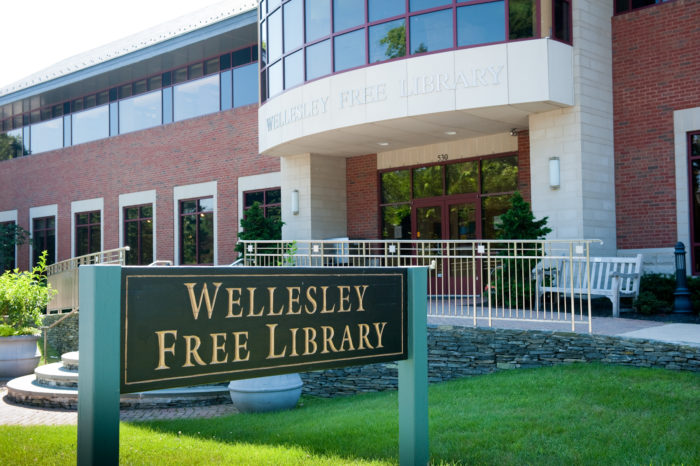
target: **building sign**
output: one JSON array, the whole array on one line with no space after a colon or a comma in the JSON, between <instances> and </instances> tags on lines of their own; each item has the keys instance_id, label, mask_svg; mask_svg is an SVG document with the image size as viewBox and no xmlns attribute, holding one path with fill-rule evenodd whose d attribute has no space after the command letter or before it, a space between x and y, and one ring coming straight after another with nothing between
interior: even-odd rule
<instances>
[{"instance_id":1,"label":"building sign","mask_svg":"<svg viewBox=\"0 0 700 466\"><path fill-rule=\"evenodd\" d=\"M120 392L126 393L173 387L377 362L407 359L407 332L406 269L375 269L233 268L188 268L158 269L126 266L122 271L121 361Z\"/></svg>"}]
</instances>

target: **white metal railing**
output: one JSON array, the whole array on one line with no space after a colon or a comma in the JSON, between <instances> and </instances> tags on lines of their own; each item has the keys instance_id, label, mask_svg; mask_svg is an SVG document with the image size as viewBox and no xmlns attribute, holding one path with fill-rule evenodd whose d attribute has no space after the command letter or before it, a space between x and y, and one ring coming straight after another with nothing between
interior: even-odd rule
<instances>
[{"instance_id":1,"label":"white metal railing","mask_svg":"<svg viewBox=\"0 0 700 466\"><path fill-rule=\"evenodd\" d=\"M126 253L129 249L128 245L127 247L103 251L86 255L76 257L52 264L46 268L47 280L51 287L59 291L52 298L47 307L47 313L60 312L67 310L75 311L79 308L78 269L79 265L98 264L125 264L126 257Z\"/></svg>"},{"instance_id":2,"label":"white metal railing","mask_svg":"<svg viewBox=\"0 0 700 466\"><path fill-rule=\"evenodd\" d=\"M336 240L256 241L241 240L246 255L240 265L265 266L344 267L393 267L428 266L428 313L432 316L471 319L476 326L481 318L491 326L493 320L545 321L570 324L573 331L576 323L588 324L589 333L591 329L590 245L600 240L529 240L513 241L491 240ZM566 284L557 291L542 293L539 287L551 283Z\"/></svg>"}]
</instances>

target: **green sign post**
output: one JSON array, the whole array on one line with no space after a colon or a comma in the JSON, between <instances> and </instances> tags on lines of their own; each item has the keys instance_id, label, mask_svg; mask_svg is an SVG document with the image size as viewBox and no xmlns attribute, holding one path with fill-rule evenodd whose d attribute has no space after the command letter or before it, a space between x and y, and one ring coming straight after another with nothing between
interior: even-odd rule
<instances>
[{"instance_id":1,"label":"green sign post","mask_svg":"<svg viewBox=\"0 0 700 466\"><path fill-rule=\"evenodd\" d=\"M428 458L426 296L427 272L424 268L191 268L155 268L96 265L80 267L80 294L81 310L80 343L81 361L78 418L78 464L116 464L118 460L119 414L119 394L148 390L385 361L399 361L400 460L402 464L427 464Z\"/></svg>"}]
</instances>

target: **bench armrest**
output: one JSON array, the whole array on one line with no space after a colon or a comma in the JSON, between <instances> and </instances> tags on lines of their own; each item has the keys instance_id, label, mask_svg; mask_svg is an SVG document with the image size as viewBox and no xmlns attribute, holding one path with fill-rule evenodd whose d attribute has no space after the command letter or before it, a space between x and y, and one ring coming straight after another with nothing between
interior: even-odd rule
<instances>
[{"instance_id":1,"label":"bench armrest","mask_svg":"<svg viewBox=\"0 0 700 466\"><path fill-rule=\"evenodd\" d=\"M612 272L611 275L613 277L624 278L635 279L640 277L642 273L630 273Z\"/></svg>"}]
</instances>

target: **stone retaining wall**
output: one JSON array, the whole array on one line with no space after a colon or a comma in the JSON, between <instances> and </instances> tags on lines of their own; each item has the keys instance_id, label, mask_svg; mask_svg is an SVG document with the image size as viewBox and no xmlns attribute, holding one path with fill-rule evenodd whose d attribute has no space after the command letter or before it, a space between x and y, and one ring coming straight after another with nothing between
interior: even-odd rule
<instances>
[{"instance_id":1,"label":"stone retaining wall","mask_svg":"<svg viewBox=\"0 0 700 466\"><path fill-rule=\"evenodd\" d=\"M55 348L59 355L67 352L78 351L79 319L79 314L77 313L68 317L47 332L48 344ZM49 326L66 315L64 314L50 314L43 317L44 325Z\"/></svg>"},{"instance_id":2,"label":"stone retaining wall","mask_svg":"<svg viewBox=\"0 0 700 466\"><path fill-rule=\"evenodd\" d=\"M558 332L441 326L428 328L429 382L438 382L465 376L489 373L498 370L539 367L578 362L596 362L647 367L657 367L675 370L700 371L700 348L639 339ZM300 374L304 383L303 393L322 397L397 389L397 363L374 364Z\"/></svg>"}]
</instances>

